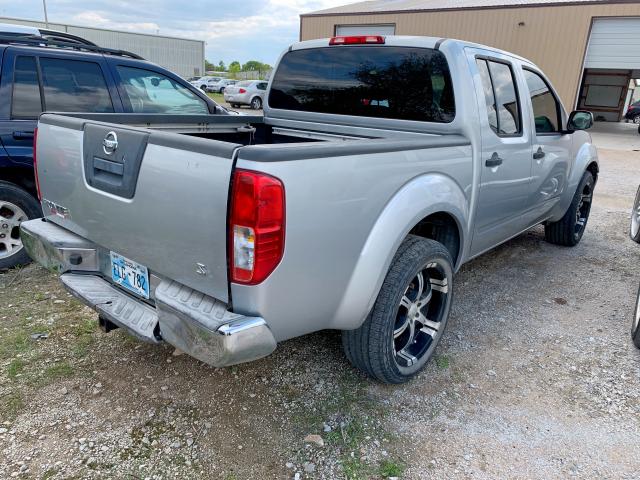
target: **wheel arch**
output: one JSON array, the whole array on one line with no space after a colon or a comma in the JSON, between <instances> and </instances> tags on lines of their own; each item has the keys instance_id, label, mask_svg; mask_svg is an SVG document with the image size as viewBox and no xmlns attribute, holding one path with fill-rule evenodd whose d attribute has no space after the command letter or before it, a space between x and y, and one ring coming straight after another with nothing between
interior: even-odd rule
<instances>
[{"instance_id":1,"label":"wheel arch","mask_svg":"<svg viewBox=\"0 0 640 480\"><path fill-rule=\"evenodd\" d=\"M596 148L590 142L584 141L578 150L575 157L573 166L570 172L566 188L561 199L554 208L552 213L547 221L554 222L559 220L563 217L570 205L576 190L584 174L588 171L594 176L594 180L597 185L599 170L598 156ZM577 135L585 132L575 132L574 135Z\"/></svg>"},{"instance_id":2,"label":"wheel arch","mask_svg":"<svg viewBox=\"0 0 640 480\"><path fill-rule=\"evenodd\" d=\"M364 322L376 299L385 277L397 250L408 234L412 234L439 241L449 250L454 260L454 272L460 266L464 258L468 234L466 226L469 215L469 205L463 190L452 178L441 174L426 174L413 179L402 187L388 202L375 223L363 247L331 326L337 329L356 329Z\"/></svg>"}]
</instances>

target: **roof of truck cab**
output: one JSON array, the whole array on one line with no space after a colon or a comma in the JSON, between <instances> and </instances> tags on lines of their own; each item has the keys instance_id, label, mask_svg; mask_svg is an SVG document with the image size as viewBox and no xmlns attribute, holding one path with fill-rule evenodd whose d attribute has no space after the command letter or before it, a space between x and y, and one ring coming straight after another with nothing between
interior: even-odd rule
<instances>
[{"instance_id":1,"label":"roof of truck cab","mask_svg":"<svg viewBox=\"0 0 640 480\"><path fill-rule=\"evenodd\" d=\"M387 13L391 12L398 13L406 13L426 11L435 11L469 9L519 8L528 7L542 7L576 5L587 3L592 4L604 3L608 4L619 3L634 3L638 0L369 0L307 13L301 16L330 15L343 15Z\"/></svg>"},{"instance_id":2,"label":"roof of truck cab","mask_svg":"<svg viewBox=\"0 0 640 480\"><path fill-rule=\"evenodd\" d=\"M426 48L439 48L444 42L451 43L455 43L462 47L470 47L482 49L509 56L533 65L531 61L514 53L485 45L457 39L437 37L417 36L390 35L385 37L385 46L396 46ZM330 38L317 39L304 41L292 44L289 50L296 50L329 47ZM349 45L352 46L361 46L365 48L372 46L380 46L377 44L368 45L364 44L362 45ZM344 48L344 45L337 45L330 48Z\"/></svg>"}]
</instances>

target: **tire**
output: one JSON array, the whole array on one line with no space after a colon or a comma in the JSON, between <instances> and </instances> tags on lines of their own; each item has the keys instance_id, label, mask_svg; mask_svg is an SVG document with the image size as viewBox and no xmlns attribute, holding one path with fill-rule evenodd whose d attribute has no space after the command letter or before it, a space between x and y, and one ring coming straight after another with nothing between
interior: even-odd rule
<instances>
[{"instance_id":1,"label":"tire","mask_svg":"<svg viewBox=\"0 0 640 480\"><path fill-rule=\"evenodd\" d=\"M636 300L632 322L631 335L632 340L635 346L640 350L640 290L639 288L636 298Z\"/></svg>"},{"instance_id":2,"label":"tire","mask_svg":"<svg viewBox=\"0 0 640 480\"><path fill-rule=\"evenodd\" d=\"M346 357L353 365L375 379L387 384L399 384L408 381L421 370L432 356L443 333L449 316L452 298L453 262L449 252L441 243L410 234L403 242L395 255L372 310L363 324L355 330L343 331L342 342Z\"/></svg>"},{"instance_id":3,"label":"tire","mask_svg":"<svg viewBox=\"0 0 640 480\"><path fill-rule=\"evenodd\" d=\"M562 219L558 221L545 224L545 238L547 242L558 245L567 246L574 246L579 243L585 231L589 216L592 202L595 183L593 176L590 171L586 171L583 176L577 188L571 203Z\"/></svg>"},{"instance_id":4,"label":"tire","mask_svg":"<svg viewBox=\"0 0 640 480\"><path fill-rule=\"evenodd\" d=\"M200 88L202 91L206 93L207 91L206 86L202 85Z\"/></svg>"},{"instance_id":5,"label":"tire","mask_svg":"<svg viewBox=\"0 0 640 480\"><path fill-rule=\"evenodd\" d=\"M640 244L640 186L637 191L631 213L630 230L630 236L633 241Z\"/></svg>"},{"instance_id":6,"label":"tire","mask_svg":"<svg viewBox=\"0 0 640 480\"><path fill-rule=\"evenodd\" d=\"M19 234L19 226L22 221L41 217L42 215L39 203L30 193L11 183L0 181L0 270L11 268L32 262L21 242Z\"/></svg>"},{"instance_id":7,"label":"tire","mask_svg":"<svg viewBox=\"0 0 640 480\"><path fill-rule=\"evenodd\" d=\"M251 100L251 104L250 105L253 110L258 110L262 108L262 101L260 97L255 97Z\"/></svg>"},{"instance_id":8,"label":"tire","mask_svg":"<svg viewBox=\"0 0 640 480\"><path fill-rule=\"evenodd\" d=\"M634 115L632 118L632 122L635 124L640 124L640 115Z\"/></svg>"},{"instance_id":9,"label":"tire","mask_svg":"<svg viewBox=\"0 0 640 480\"><path fill-rule=\"evenodd\" d=\"M224 87L223 87L219 89L218 92L219 94L223 94L225 89Z\"/></svg>"}]
</instances>

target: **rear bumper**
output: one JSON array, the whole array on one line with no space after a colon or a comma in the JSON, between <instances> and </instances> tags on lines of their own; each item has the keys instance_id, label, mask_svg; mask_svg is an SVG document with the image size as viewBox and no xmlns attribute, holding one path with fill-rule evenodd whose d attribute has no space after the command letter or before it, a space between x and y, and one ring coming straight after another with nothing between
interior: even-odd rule
<instances>
[{"instance_id":1,"label":"rear bumper","mask_svg":"<svg viewBox=\"0 0 640 480\"><path fill-rule=\"evenodd\" d=\"M33 259L50 270L61 275L61 281L69 292L111 322L125 329L141 340L152 343L158 343L164 340L190 355L208 364L219 367L251 361L269 355L276 347L275 339L264 319L257 317L246 317L229 311L225 303L171 280L158 278L152 296L156 304L150 304L125 292L110 282L104 274L109 252L81 237L55 224L40 219L24 222L21 226L21 236L26 250Z\"/></svg>"}]
</instances>

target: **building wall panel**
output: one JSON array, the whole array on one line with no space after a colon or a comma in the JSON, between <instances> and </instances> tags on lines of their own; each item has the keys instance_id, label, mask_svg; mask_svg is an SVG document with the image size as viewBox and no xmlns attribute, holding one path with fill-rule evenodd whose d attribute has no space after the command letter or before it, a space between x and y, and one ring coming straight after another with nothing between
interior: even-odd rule
<instances>
[{"instance_id":1,"label":"building wall panel","mask_svg":"<svg viewBox=\"0 0 640 480\"><path fill-rule=\"evenodd\" d=\"M301 16L301 40L330 37L336 24L395 23L397 35L421 35L462 39L511 51L531 60L544 70L551 80L568 109L575 105L592 19L598 17L640 16L640 3L631 3L511 8L483 10L431 11L399 13L313 16Z\"/></svg>"},{"instance_id":2,"label":"building wall panel","mask_svg":"<svg viewBox=\"0 0 640 480\"><path fill-rule=\"evenodd\" d=\"M85 38L102 47L129 51L172 71L184 77L204 74L204 41L118 31L71 25L59 24L50 22L48 29L62 31ZM45 28L44 22L0 17L0 23L8 23L35 26Z\"/></svg>"}]
</instances>

